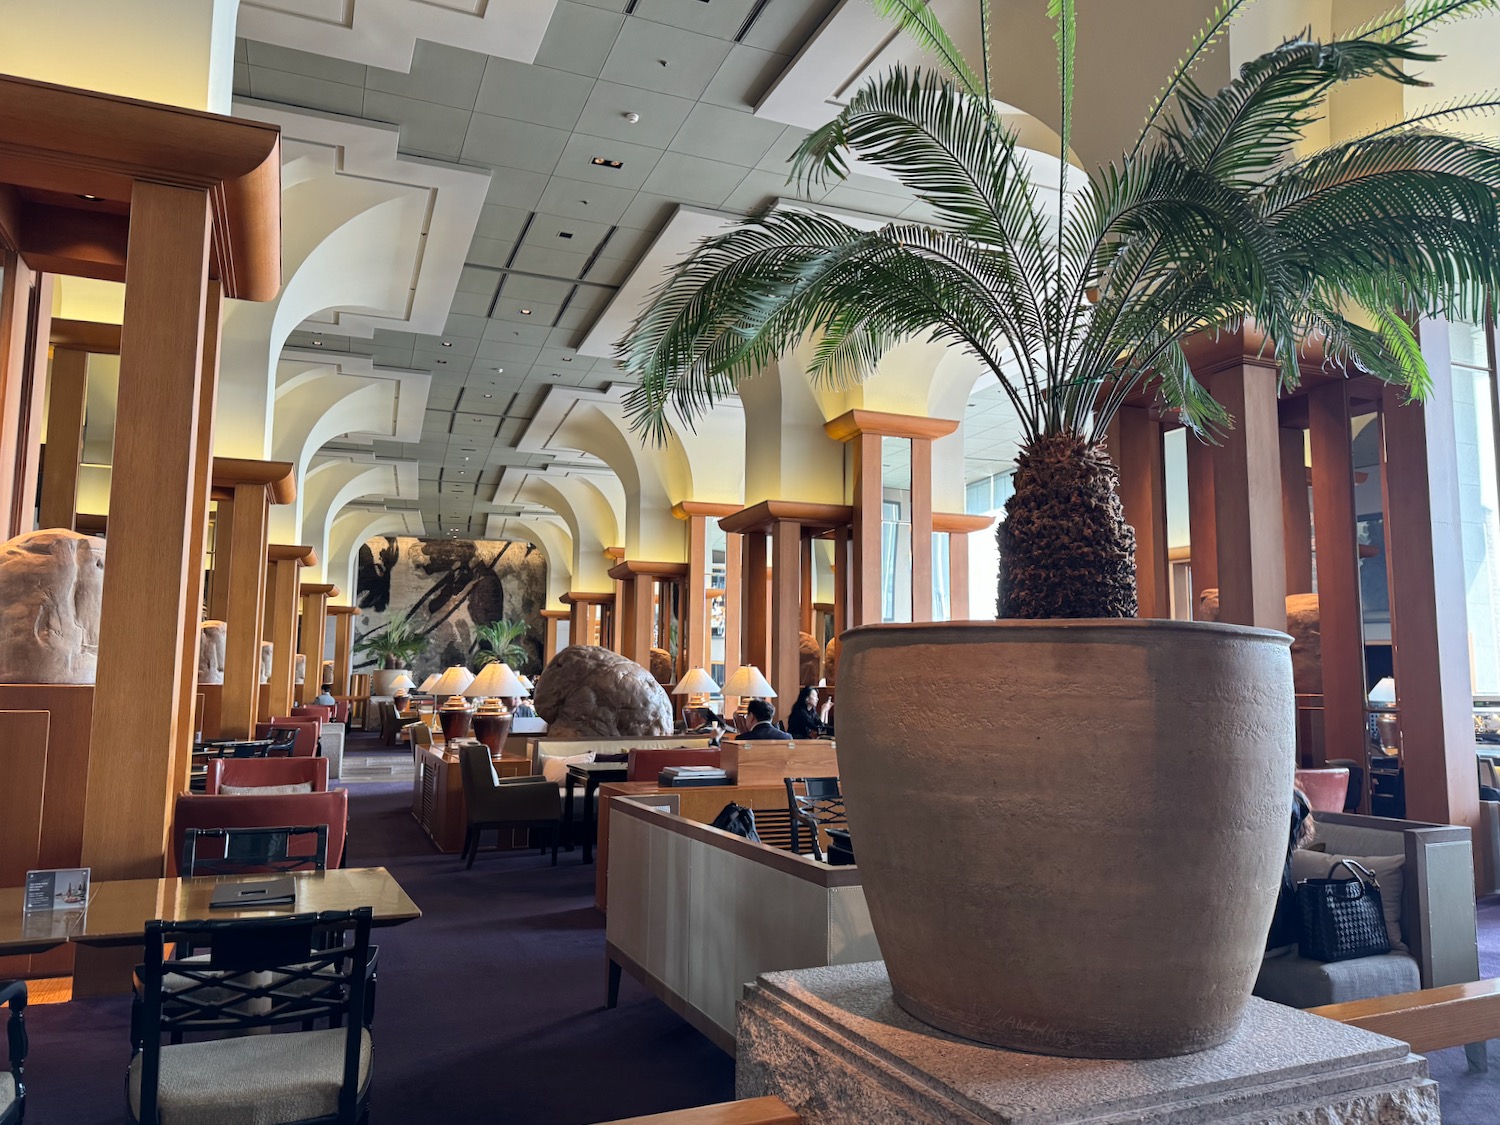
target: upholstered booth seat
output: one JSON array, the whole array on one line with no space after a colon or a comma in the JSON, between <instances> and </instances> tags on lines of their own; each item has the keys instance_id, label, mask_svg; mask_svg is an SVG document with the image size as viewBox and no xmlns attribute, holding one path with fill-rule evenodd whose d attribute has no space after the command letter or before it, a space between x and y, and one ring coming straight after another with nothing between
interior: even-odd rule
<instances>
[{"instance_id":1,"label":"upholstered booth seat","mask_svg":"<svg viewBox=\"0 0 1500 1125\"><path fill-rule=\"evenodd\" d=\"M299 785L302 792L327 792L331 765L325 758L288 758L215 759L208 762L204 794L235 793L241 795L273 795L264 790L291 792L300 791L287 787ZM245 790L257 790L249 794Z\"/></svg>"},{"instance_id":2,"label":"upholstered booth seat","mask_svg":"<svg viewBox=\"0 0 1500 1125\"><path fill-rule=\"evenodd\" d=\"M321 723L335 721L336 707L332 706L316 704L306 704L301 706L296 706L291 709L291 717L298 718L315 718Z\"/></svg>"},{"instance_id":3,"label":"upholstered booth seat","mask_svg":"<svg viewBox=\"0 0 1500 1125\"><path fill-rule=\"evenodd\" d=\"M327 854L329 867L341 866L347 828L347 791L338 789L334 791L267 795L178 795L174 809L169 874L178 875L186 829L191 828L252 828L327 825Z\"/></svg>"},{"instance_id":4,"label":"upholstered booth seat","mask_svg":"<svg viewBox=\"0 0 1500 1125\"><path fill-rule=\"evenodd\" d=\"M292 757L313 757L317 754L321 723L316 717L311 716L272 717L269 721L256 723L256 738L269 738L272 728L297 729L296 741L292 753Z\"/></svg>"},{"instance_id":5,"label":"upholstered booth seat","mask_svg":"<svg viewBox=\"0 0 1500 1125\"><path fill-rule=\"evenodd\" d=\"M158 1099L162 1125L276 1125L334 1116L337 1112L346 1034L342 1028L292 1034L246 1035L237 1038L162 1046ZM133 1117L139 1121L141 1056L131 1061L128 1077L129 1104ZM366 1029L361 1036L359 1083L362 1092L368 1083L372 1051L371 1034Z\"/></svg>"},{"instance_id":6,"label":"upholstered booth seat","mask_svg":"<svg viewBox=\"0 0 1500 1125\"><path fill-rule=\"evenodd\" d=\"M1407 953L1392 953L1327 963L1304 959L1294 953L1267 958L1263 963L1255 989L1256 996L1293 1007L1305 1008L1414 991L1422 987L1418 962Z\"/></svg>"}]
</instances>

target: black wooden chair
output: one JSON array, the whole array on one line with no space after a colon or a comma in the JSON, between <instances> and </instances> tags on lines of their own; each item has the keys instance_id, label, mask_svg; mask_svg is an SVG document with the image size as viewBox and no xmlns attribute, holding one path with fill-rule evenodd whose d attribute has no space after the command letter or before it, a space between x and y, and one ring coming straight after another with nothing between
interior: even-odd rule
<instances>
[{"instance_id":1,"label":"black wooden chair","mask_svg":"<svg viewBox=\"0 0 1500 1125\"><path fill-rule=\"evenodd\" d=\"M275 757L287 757L293 754L298 732L295 728L273 727L268 731L270 745L264 750L264 756Z\"/></svg>"},{"instance_id":2,"label":"black wooden chair","mask_svg":"<svg viewBox=\"0 0 1500 1125\"><path fill-rule=\"evenodd\" d=\"M28 997L27 985L23 980L0 983L0 1004L8 1005L10 1012L7 1027L8 1052L10 1068L9 1073L0 1073L0 1125L20 1125L25 1115L26 1091L24 1079L24 1066L28 1052L28 1039L24 1018Z\"/></svg>"},{"instance_id":3,"label":"black wooden chair","mask_svg":"<svg viewBox=\"0 0 1500 1125\"><path fill-rule=\"evenodd\" d=\"M276 874L307 870L324 871L327 865L328 825L309 826L216 828L189 828L185 830L180 868L183 877L211 875Z\"/></svg>"},{"instance_id":4,"label":"black wooden chair","mask_svg":"<svg viewBox=\"0 0 1500 1125\"><path fill-rule=\"evenodd\" d=\"M532 776L497 779L487 745L459 745L460 775L465 799L467 828L463 852L467 868L472 868L483 832L492 828L502 835L505 831L524 829L549 832L553 865L556 865L562 818L562 805L558 787L543 777ZM545 842L539 849L545 852Z\"/></svg>"},{"instance_id":5,"label":"black wooden chair","mask_svg":"<svg viewBox=\"0 0 1500 1125\"><path fill-rule=\"evenodd\" d=\"M844 827L847 823L844 800L841 791L838 777L815 777L811 778L785 778L791 824L791 852L802 855L801 830L805 829L810 837L808 849L820 863L825 859L818 829L833 826Z\"/></svg>"},{"instance_id":6,"label":"black wooden chair","mask_svg":"<svg viewBox=\"0 0 1500 1125\"><path fill-rule=\"evenodd\" d=\"M252 1118L267 1125L355 1125L368 1117L375 960L369 941L372 908L275 918L146 923L144 963L137 969L143 995L132 1028L133 1055L127 1077L127 1105L132 1120L142 1125ZM208 950L203 960L170 958L167 949L189 944Z\"/></svg>"}]
</instances>

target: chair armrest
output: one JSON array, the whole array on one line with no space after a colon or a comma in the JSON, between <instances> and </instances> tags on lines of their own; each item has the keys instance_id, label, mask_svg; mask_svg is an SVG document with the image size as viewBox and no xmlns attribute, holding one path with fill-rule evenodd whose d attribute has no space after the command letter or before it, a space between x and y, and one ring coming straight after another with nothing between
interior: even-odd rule
<instances>
[{"instance_id":1,"label":"chair armrest","mask_svg":"<svg viewBox=\"0 0 1500 1125\"><path fill-rule=\"evenodd\" d=\"M25 980L14 980L0 984L0 1004L9 1004L13 1011L20 1011L25 1009L28 999L28 992Z\"/></svg>"},{"instance_id":2,"label":"chair armrest","mask_svg":"<svg viewBox=\"0 0 1500 1125\"><path fill-rule=\"evenodd\" d=\"M525 783L517 785L507 785L503 782L494 792L492 806L499 820L537 820L560 819L562 814L561 797L556 787L542 779L523 778L514 780Z\"/></svg>"}]
</instances>

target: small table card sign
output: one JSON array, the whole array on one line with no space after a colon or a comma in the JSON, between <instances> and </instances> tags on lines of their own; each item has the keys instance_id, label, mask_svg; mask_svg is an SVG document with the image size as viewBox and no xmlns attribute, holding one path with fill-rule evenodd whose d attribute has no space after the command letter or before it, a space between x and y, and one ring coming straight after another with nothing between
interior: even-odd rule
<instances>
[{"instance_id":1,"label":"small table card sign","mask_svg":"<svg viewBox=\"0 0 1500 1125\"><path fill-rule=\"evenodd\" d=\"M90 868L27 871L25 884L24 913L82 910L87 908L90 877Z\"/></svg>"}]
</instances>

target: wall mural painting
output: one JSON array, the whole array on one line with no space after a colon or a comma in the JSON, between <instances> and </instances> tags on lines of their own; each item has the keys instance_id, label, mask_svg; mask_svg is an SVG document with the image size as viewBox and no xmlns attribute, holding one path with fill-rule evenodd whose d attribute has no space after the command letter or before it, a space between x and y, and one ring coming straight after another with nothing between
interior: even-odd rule
<instances>
[{"instance_id":1,"label":"wall mural painting","mask_svg":"<svg viewBox=\"0 0 1500 1125\"><path fill-rule=\"evenodd\" d=\"M356 629L357 640L380 632L392 621L408 618L411 626L428 640L425 652L409 663L415 682L455 664L471 666L476 650L475 626L507 618L525 620L528 630L520 642L530 654L525 666L515 670L533 673L541 668L545 639L545 630L546 562L535 545L512 541L467 541L405 537L376 537L364 543L359 552L357 602L360 614ZM379 667L373 656L355 653L355 671L369 672Z\"/></svg>"}]
</instances>

